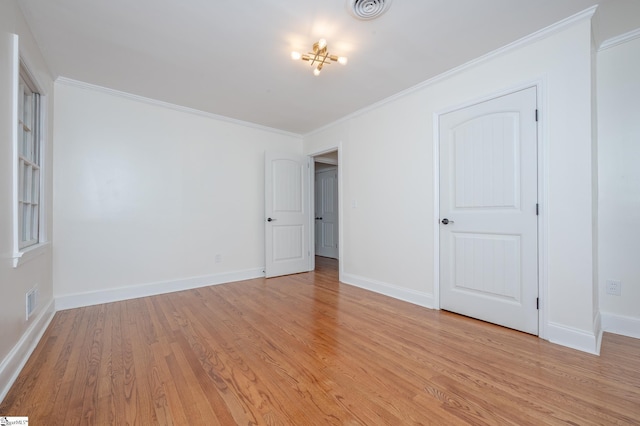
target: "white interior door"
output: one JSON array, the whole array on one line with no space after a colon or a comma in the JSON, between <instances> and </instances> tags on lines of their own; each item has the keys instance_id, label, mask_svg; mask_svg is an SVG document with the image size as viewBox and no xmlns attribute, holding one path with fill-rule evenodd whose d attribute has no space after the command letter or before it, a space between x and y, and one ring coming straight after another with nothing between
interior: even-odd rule
<instances>
[{"instance_id":1,"label":"white interior door","mask_svg":"<svg viewBox=\"0 0 640 426\"><path fill-rule=\"evenodd\" d=\"M440 116L440 308L538 335L537 190L537 155L536 88L529 88Z\"/></svg>"},{"instance_id":2,"label":"white interior door","mask_svg":"<svg viewBox=\"0 0 640 426\"><path fill-rule=\"evenodd\" d=\"M337 168L316 172L315 183L315 254L321 256L338 259L338 228L338 173Z\"/></svg>"},{"instance_id":3,"label":"white interior door","mask_svg":"<svg viewBox=\"0 0 640 426\"><path fill-rule=\"evenodd\" d=\"M309 160L304 156L287 153L266 152L265 158L265 273L267 277L277 276L310 271L310 225L311 221L309 175Z\"/></svg>"}]
</instances>

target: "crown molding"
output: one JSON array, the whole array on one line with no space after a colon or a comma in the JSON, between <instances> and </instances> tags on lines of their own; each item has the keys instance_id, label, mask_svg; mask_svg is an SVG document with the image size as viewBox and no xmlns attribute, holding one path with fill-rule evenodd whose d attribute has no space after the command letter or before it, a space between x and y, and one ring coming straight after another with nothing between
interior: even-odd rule
<instances>
[{"instance_id":1,"label":"crown molding","mask_svg":"<svg viewBox=\"0 0 640 426\"><path fill-rule=\"evenodd\" d=\"M344 117L303 135L307 137L323 131L340 123L344 122L411 94L469 69L510 52L546 38L562 31L582 21L591 19L595 12L598 6L595 5L591 7L515 41L495 50L427 80L384 99L354 112Z\"/></svg>"},{"instance_id":2,"label":"crown molding","mask_svg":"<svg viewBox=\"0 0 640 426\"><path fill-rule=\"evenodd\" d=\"M599 52L619 45L630 41L640 37L640 28L633 30L615 37L608 39L603 42L598 50Z\"/></svg>"},{"instance_id":3,"label":"crown molding","mask_svg":"<svg viewBox=\"0 0 640 426\"><path fill-rule=\"evenodd\" d=\"M153 99L121 91L68 78L64 77L58 77L54 82L66 86L84 89L102 93L130 100L177 111L237 125L296 138L302 138L302 135L274 128L215 114L192 108Z\"/></svg>"}]
</instances>

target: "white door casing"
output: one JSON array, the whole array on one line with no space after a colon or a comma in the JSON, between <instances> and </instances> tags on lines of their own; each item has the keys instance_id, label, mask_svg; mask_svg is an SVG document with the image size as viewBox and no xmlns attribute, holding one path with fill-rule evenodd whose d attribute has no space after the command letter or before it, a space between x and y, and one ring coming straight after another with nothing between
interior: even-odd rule
<instances>
[{"instance_id":1,"label":"white door casing","mask_svg":"<svg viewBox=\"0 0 640 426\"><path fill-rule=\"evenodd\" d=\"M440 308L537 335L538 331L538 259L536 87L531 87L440 116L439 166L440 170Z\"/></svg>"},{"instance_id":2,"label":"white door casing","mask_svg":"<svg viewBox=\"0 0 640 426\"><path fill-rule=\"evenodd\" d=\"M337 168L316 172L315 181L315 204L314 208L315 212L315 254L321 256L338 259L338 242L339 234L338 229L339 225L338 220L338 173Z\"/></svg>"},{"instance_id":3,"label":"white door casing","mask_svg":"<svg viewBox=\"0 0 640 426\"><path fill-rule=\"evenodd\" d=\"M310 235L311 209L309 179L309 161L307 157L289 153L265 152L265 277L271 277L309 271L311 266L310 259Z\"/></svg>"}]
</instances>

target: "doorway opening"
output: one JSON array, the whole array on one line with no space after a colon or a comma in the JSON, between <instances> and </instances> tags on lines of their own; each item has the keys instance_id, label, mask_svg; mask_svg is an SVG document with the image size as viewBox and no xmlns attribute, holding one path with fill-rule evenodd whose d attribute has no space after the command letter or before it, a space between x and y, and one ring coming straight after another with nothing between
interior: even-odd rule
<instances>
[{"instance_id":1,"label":"doorway opening","mask_svg":"<svg viewBox=\"0 0 640 426\"><path fill-rule=\"evenodd\" d=\"M339 206L339 166L338 151L334 150L313 156L314 169L313 184L313 208L314 250L316 256L338 261L340 257L339 236L340 223Z\"/></svg>"}]
</instances>

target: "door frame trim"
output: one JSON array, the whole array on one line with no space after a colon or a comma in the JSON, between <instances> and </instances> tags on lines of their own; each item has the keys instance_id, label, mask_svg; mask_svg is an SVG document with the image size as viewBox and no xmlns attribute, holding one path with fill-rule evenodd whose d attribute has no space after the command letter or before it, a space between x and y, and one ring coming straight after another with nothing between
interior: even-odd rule
<instances>
[{"instance_id":1,"label":"door frame trim","mask_svg":"<svg viewBox=\"0 0 640 426\"><path fill-rule=\"evenodd\" d=\"M440 210L440 181L439 177L440 169L440 131L439 120L442 115L532 87L536 89L538 115L537 130L537 180L538 184L537 197L540 208L538 218L538 295L539 301L538 324L538 338L547 339L548 317L548 249L547 245L548 239L548 188L548 165L547 148L548 140L544 117L546 109L546 79L543 77L538 79L511 86L474 99L439 110L433 113L433 143L434 219L434 247L433 308L440 311L440 226L439 222Z\"/></svg>"},{"instance_id":2,"label":"door frame trim","mask_svg":"<svg viewBox=\"0 0 640 426\"><path fill-rule=\"evenodd\" d=\"M344 222L343 181L343 145L341 140L336 144L319 150L311 151L306 154L309 159L310 165L309 171L310 173L310 180L309 184L310 188L311 206L313 212L315 208L315 162L314 158L330 152L337 151L338 155L337 169L338 173L338 217L339 223L338 230L339 234L338 243L339 281L341 281L344 274L343 265L344 252L343 227ZM315 269L315 244L310 244L311 271ZM310 223L311 236L310 242L315 242L315 228L313 215L310 216Z\"/></svg>"}]
</instances>

